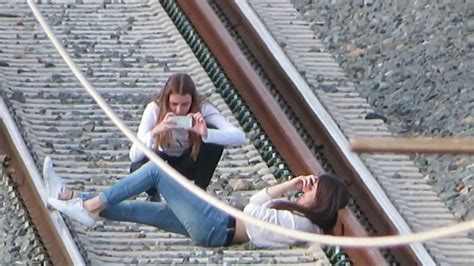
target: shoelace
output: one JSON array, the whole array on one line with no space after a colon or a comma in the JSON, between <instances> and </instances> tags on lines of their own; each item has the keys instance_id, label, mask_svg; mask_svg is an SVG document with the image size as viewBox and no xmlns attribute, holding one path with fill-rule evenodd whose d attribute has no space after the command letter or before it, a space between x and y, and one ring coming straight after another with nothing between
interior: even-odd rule
<instances>
[{"instance_id":1,"label":"shoelace","mask_svg":"<svg viewBox=\"0 0 474 266\"><path fill-rule=\"evenodd\" d=\"M80 210L83 211L84 209L83 204L83 200L80 198L75 198L70 201L72 201L72 205L79 205ZM87 210L86 212L88 213Z\"/></svg>"},{"instance_id":2,"label":"shoelace","mask_svg":"<svg viewBox=\"0 0 474 266\"><path fill-rule=\"evenodd\" d=\"M62 185L58 192L58 196L57 194L56 196L59 200L63 194L63 193L65 189L64 185L63 187Z\"/></svg>"}]
</instances>

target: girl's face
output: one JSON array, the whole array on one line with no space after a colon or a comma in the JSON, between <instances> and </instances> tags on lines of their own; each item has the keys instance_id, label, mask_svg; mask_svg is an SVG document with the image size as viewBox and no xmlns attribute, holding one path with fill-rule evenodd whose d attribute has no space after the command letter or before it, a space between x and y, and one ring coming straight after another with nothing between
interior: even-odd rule
<instances>
[{"instance_id":1,"label":"girl's face","mask_svg":"<svg viewBox=\"0 0 474 266\"><path fill-rule=\"evenodd\" d=\"M319 180L317 180L314 184L314 185L309 188L303 189L303 195L298 199L298 203L302 205L307 207L311 207L314 206L316 196Z\"/></svg>"},{"instance_id":2,"label":"girl's face","mask_svg":"<svg viewBox=\"0 0 474 266\"><path fill-rule=\"evenodd\" d=\"M170 111L177 115L187 115L189 112L191 108L192 102L192 96L189 94L182 95L178 94L171 94L169 97L169 107Z\"/></svg>"}]
</instances>

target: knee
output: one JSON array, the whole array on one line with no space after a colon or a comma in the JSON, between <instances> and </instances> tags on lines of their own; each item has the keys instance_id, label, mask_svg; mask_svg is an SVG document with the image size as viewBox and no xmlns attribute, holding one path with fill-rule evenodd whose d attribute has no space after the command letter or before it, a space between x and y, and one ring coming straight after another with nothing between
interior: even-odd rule
<instances>
[{"instance_id":1,"label":"knee","mask_svg":"<svg viewBox=\"0 0 474 266\"><path fill-rule=\"evenodd\" d=\"M144 173L145 171L147 175L153 177L159 175L161 169L153 162L151 161L147 163L139 170L142 170L143 168Z\"/></svg>"},{"instance_id":2,"label":"knee","mask_svg":"<svg viewBox=\"0 0 474 266\"><path fill-rule=\"evenodd\" d=\"M150 181L151 179L154 183L154 185L157 185L159 180L164 176L166 175L166 172L161 168L159 166L152 162L150 162L146 164L147 169L148 170L146 170Z\"/></svg>"}]
</instances>

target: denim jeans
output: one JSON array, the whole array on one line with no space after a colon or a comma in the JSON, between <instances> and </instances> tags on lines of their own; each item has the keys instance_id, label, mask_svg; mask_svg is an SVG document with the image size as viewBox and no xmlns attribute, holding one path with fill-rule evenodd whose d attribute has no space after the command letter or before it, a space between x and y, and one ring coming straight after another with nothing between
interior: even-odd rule
<instances>
[{"instance_id":1,"label":"denim jeans","mask_svg":"<svg viewBox=\"0 0 474 266\"><path fill-rule=\"evenodd\" d=\"M233 221L233 217L207 203L184 188L175 181L161 169L152 162L149 162L136 171L105 190L98 195L106 208L100 213L102 217L113 220L133 222L154 226L166 231L188 236L197 244L203 246L224 246L230 244L236 228L228 225ZM124 201L151 188L156 188L167 202L153 202L137 200Z\"/></svg>"},{"instance_id":2,"label":"denim jeans","mask_svg":"<svg viewBox=\"0 0 474 266\"><path fill-rule=\"evenodd\" d=\"M201 146L198 154L196 160L193 160L190 156L191 150L185 151L183 155L177 157L168 155L160 150L155 153L164 160L168 162L168 164L174 168L184 176L190 180L194 180L196 185L204 190L206 190L212 178L214 172L223 152L224 146L216 144L201 142ZM131 163L130 168L130 173L132 173L150 160L146 157L137 162ZM152 189L146 192L151 195L156 194L156 190Z\"/></svg>"}]
</instances>

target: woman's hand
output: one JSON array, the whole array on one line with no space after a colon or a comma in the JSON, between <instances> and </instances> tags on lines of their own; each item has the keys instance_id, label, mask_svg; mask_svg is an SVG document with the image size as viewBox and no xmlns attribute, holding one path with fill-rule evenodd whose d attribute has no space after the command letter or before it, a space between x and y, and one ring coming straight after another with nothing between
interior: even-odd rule
<instances>
[{"instance_id":1,"label":"woman's hand","mask_svg":"<svg viewBox=\"0 0 474 266\"><path fill-rule=\"evenodd\" d=\"M292 187L296 190L302 191L305 192L309 190L314 186L317 181L317 178L319 178L315 175L307 175L303 176L300 176L296 177L289 181L290 182L292 183Z\"/></svg>"},{"instance_id":2,"label":"woman's hand","mask_svg":"<svg viewBox=\"0 0 474 266\"><path fill-rule=\"evenodd\" d=\"M204 118L200 112L199 112L192 114L194 122L194 125L189 130L196 133L206 139L208 134L207 126L206 122Z\"/></svg>"},{"instance_id":3,"label":"woman's hand","mask_svg":"<svg viewBox=\"0 0 474 266\"><path fill-rule=\"evenodd\" d=\"M307 175L305 176L299 176L292 179L288 181L278 184L272 186L267 188L267 194L272 198L277 198L282 196L285 192L296 190L305 192L309 190L316 184L317 180L317 176L315 175Z\"/></svg>"},{"instance_id":4,"label":"woman's hand","mask_svg":"<svg viewBox=\"0 0 474 266\"><path fill-rule=\"evenodd\" d=\"M161 122L156 125L155 126L151 131L152 136L156 136L161 133L166 132L174 128L176 124L176 123L170 120L169 117L174 116L175 114L171 112L168 112L165 116Z\"/></svg>"}]
</instances>

